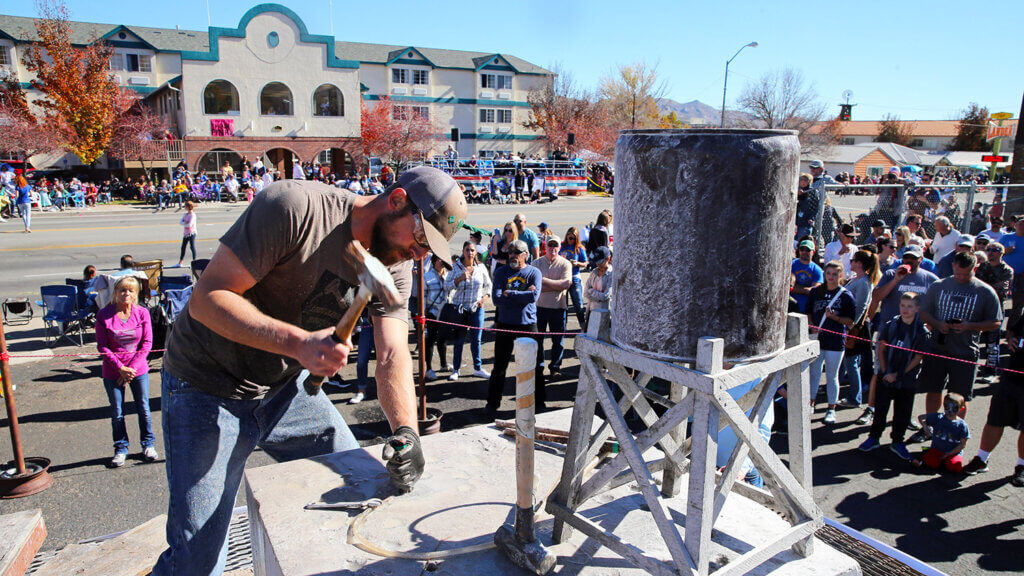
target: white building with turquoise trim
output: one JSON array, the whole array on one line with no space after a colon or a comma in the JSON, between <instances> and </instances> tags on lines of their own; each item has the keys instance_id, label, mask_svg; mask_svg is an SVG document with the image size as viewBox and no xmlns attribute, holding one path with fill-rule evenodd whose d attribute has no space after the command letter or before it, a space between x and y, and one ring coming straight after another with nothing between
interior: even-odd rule
<instances>
[{"instance_id":1,"label":"white building with turquoise trim","mask_svg":"<svg viewBox=\"0 0 1024 576\"><path fill-rule=\"evenodd\" d=\"M459 155L488 157L498 152L544 153L544 144L537 132L522 127L529 117L528 92L551 81L552 72L511 55L432 48L347 42L331 36L310 34L298 14L279 4L259 4L247 11L235 28L211 27L206 32L72 21L73 43L82 44L99 37L112 46L111 70L122 84L142 94L157 113L164 116L177 140L170 147L170 159L186 158L190 165L216 172L225 160L236 163L240 156L260 157L290 178L294 161L320 161L340 172L363 166L360 133L360 99L371 105L389 95L399 114L427 114L439 128L438 154L448 148L452 128L459 130L459 142L454 144ZM32 77L20 62L25 43L36 39L32 18L0 15L0 74L13 75L27 88ZM70 156L32 159L40 167L72 167L79 162ZM40 97L29 89L30 100Z\"/></svg>"}]
</instances>

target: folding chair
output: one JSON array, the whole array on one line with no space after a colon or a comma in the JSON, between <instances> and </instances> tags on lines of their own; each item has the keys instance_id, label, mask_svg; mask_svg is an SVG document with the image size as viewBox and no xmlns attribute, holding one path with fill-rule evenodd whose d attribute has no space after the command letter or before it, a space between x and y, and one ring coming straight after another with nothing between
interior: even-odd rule
<instances>
[{"instance_id":1,"label":"folding chair","mask_svg":"<svg viewBox=\"0 0 1024 576\"><path fill-rule=\"evenodd\" d=\"M171 290L180 290L192 285L193 281L192 277L187 275L183 276L161 276L159 282L160 292L165 293Z\"/></svg>"},{"instance_id":2,"label":"folding chair","mask_svg":"<svg viewBox=\"0 0 1024 576\"><path fill-rule=\"evenodd\" d=\"M89 281L73 278L65 278L65 285L74 286L78 289L77 304L80 319L86 326L91 325L95 315L96 294L92 289L93 281Z\"/></svg>"},{"instance_id":3,"label":"folding chair","mask_svg":"<svg viewBox=\"0 0 1024 576\"><path fill-rule=\"evenodd\" d=\"M28 298L11 297L4 300L2 304L3 312L3 324L10 326L18 326L27 324L34 318L34 311Z\"/></svg>"},{"instance_id":4,"label":"folding chair","mask_svg":"<svg viewBox=\"0 0 1024 576\"><path fill-rule=\"evenodd\" d=\"M180 289L165 289L163 296L163 306L169 321L172 325L189 300L194 287L190 285Z\"/></svg>"},{"instance_id":5,"label":"folding chair","mask_svg":"<svg viewBox=\"0 0 1024 576\"><path fill-rule=\"evenodd\" d=\"M192 261L191 263L192 275L197 282L199 278L205 270L211 259L198 259Z\"/></svg>"},{"instance_id":6,"label":"folding chair","mask_svg":"<svg viewBox=\"0 0 1024 576\"><path fill-rule=\"evenodd\" d=\"M159 294L160 286L160 280L163 270L163 259L140 261L135 262L133 268L137 271L144 272L149 281L148 291L145 293L147 297ZM140 293L140 300L142 295Z\"/></svg>"},{"instance_id":7,"label":"folding chair","mask_svg":"<svg viewBox=\"0 0 1024 576\"><path fill-rule=\"evenodd\" d=\"M52 345L56 345L62 337L79 346L84 346L84 332L78 307L78 290L76 286L62 285L52 285L40 287L42 300L38 303L45 309L43 318L46 330L45 337L48 344L50 343L50 331L56 329L59 333L54 337ZM77 329L79 338L77 343L69 336Z\"/></svg>"}]
</instances>

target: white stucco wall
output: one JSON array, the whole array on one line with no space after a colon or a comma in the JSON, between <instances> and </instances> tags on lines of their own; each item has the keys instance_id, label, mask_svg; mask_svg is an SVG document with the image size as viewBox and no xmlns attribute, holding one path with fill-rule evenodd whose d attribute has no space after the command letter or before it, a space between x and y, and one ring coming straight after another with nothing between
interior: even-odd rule
<instances>
[{"instance_id":1,"label":"white stucco wall","mask_svg":"<svg viewBox=\"0 0 1024 576\"><path fill-rule=\"evenodd\" d=\"M219 38L219 61L183 60L182 65L185 128L186 136L210 136L210 120L216 118L233 118L236 136L358 137L360 133L359 90L359 69L327 67L327 45L320 43L304 43L299 40L299 28L285 15L274 12L264 12L254 17L247 25L244 38ZM239 115L206 115L203 109L203 93L207 83L219 79L228 80L239 92ZM291 90L293 101L293 115L260 116L260 92L269 82L281 82ZM344 117L313 117L313 93L320 85L329 83L339 87L344 97ZM276 48L269 45L268 34L276 31L280 40Z\"/></svg>"}]
</instances>

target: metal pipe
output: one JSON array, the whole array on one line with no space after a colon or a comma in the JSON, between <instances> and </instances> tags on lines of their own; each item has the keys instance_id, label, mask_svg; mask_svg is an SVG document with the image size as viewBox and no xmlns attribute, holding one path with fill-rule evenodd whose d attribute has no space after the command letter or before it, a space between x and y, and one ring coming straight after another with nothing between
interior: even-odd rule
<instances>
[{"instance_id":1,"label":"metal pipe","mask_svg":"<svg viewBox=\"0 0 1024 576\"><path fill-rule=\"evenodd\" d=\"M13 452L18 474L23 475L27 473L21 444L19 423L10 375L10 368L8 360L8 351L3 327L0 323L0 370L2 370L2 385L8 418Z\"/></svg>"},{"instance_id":2,"label":"metal pipe","mask_svg":"<svg viewBox=\"0 0 1024 576\"><path fill-rule=\"evenodd\" d=\"M418 301L418 314L422 321L417 323L417 336L419 351L419 419L424 422L427 418L426 405L426 377L425 373L427 369L426 363L425 326L424 278L424 266L426 262L426 258L421 258L418 263L417 267Z\"/></svg>"}]
</instances>

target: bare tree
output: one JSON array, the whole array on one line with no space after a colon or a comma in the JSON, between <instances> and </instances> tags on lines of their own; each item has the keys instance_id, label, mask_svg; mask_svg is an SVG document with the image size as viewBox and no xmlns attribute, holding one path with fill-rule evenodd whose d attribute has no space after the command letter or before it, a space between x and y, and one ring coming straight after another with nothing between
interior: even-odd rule
<instances>
[{"instance_id":1,"label":"bare tree","mask_svg":"<svg viewBox=\"0 0 1024 576\"><path fill-rule=\"evenodd\" d=\"M657 101L664 96L667 91L666 83L658 80L657 66L648 66L644 61L634 64L621 66L616 76L606 76L601 80L599 92L609 105L614 119L624 126L630 128L649 128L658 127L662 120L657 107Z\"/></svg>"},{"instance_id":2,"label":"bare tree","mask_svg":"<svg viewBox=\"0 0 1024 576\"><path fill-rule=\"evenodd\" d=\"M777 129L797 130L801 143L809 143L813 140L808 133L825 114L825 106L819 99L813 84L807 81L800 71L790 68L786 68L766 73L758 79L747 84L740 95L739 104L741 109L753 118L745 123L754 127Z\"/></svg>"}]
</instances>

